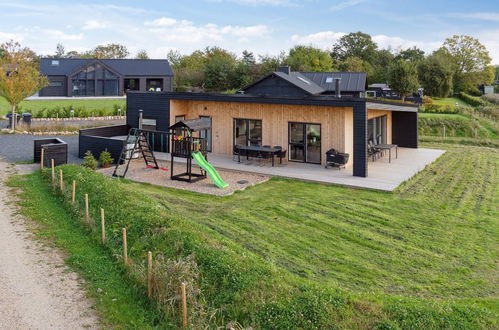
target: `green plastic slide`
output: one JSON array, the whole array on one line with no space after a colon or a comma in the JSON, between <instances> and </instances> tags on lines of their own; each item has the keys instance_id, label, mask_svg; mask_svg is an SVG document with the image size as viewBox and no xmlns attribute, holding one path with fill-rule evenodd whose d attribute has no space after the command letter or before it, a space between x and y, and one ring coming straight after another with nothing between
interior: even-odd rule
<instances>
[{"instance_id":1,"label":"green plastic slide","mask_svg":"<svg viewBox=\"0 0 499 330\"><path fill-rule=\"evenodd\" d=\"M199 165L202 169L206 171L209 176L211 180L218 188L223 189L228 187L229 185L225 182L222 179L219 174L212 165L207 162L205 158L201 152L196 152L192 154L192 156L197 165Z\"/></svg>"}]
</instances>

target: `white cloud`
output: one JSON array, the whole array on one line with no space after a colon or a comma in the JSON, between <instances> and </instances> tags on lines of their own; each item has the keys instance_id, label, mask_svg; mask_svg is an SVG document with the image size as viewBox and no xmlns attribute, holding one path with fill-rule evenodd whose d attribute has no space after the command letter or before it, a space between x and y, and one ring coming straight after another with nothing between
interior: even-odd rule
<instances>
[{"instance_id":1,"label":"white cloud","mask_svg":"<svg viewBox=\"0 0 499 330\"><path fill-rule=\"evenodd\" d=\"M435 42L417 41L405 39L398 37L388 36L379 34L372 36L373 41L377 43L380 48L404 49L415 46L426 51L431 51L436 49L441 46L442 42L441 41ZM307 35L293 35L290 41L294 44L301 44L310 45L325 49L329 48L339 39L347 33L342 32L325 31Z\"/></svg>"},{"instance_id":2,"label":"white cloud","mask_svg":"<svg viewBox=\"0 0 499 330\"><path fill-rule=\"evenodd\" d=\"M321 48L327 48L329 47L340 38L347 33L340 32L326 31L310 34L303 36L297 35L293 35L290 40L295 44L310 45Z\"/></svg>"},{"instance_id":3,"label":"white cloud","mask_svg":"<svg viewBox=\"0 0 499 330\"><path fill-rule=\"evenodd\" d=\"M219 26L215 24L196 25L192 22L187 20L179 20L167 17L162 17L155 20L143 22L147 28L147 32L155 35L159 40L172 42L173 41L188 43L193 43L200 42L205 40L220 41L224 40L224 37L237 37L241 38L258 37L267 37L272 31L265 25L241 26L231 26L233 25Z\"/></svg>"},{"instance_id":4,"label":"white cloud","mask_svg":"<svg viewBox=\"0 0 499 330\"><path fill-rule=\"evenodd\" d=\"M105 23L100 22L95 20L88 20L90 21L86 21L82 28L82 30L91 30L102 29L107 27L109 26Z\"/></svg>"},{"instance_id":5,"label":"white cloud","mask_svg":"<svg viewBox=\"0 0 499 330\"><path fill-rule=\"evenodd\" d=\"M337 4L330 7L330 10L334 12L339 11L345 9L349 7L355 6L362 3L368 1L366 0L349 0L347 1L341 2Z\"/></svg>"},{"instance_id":6,"label":"white cloud","mask_svg":"<svg viewBox=\"0 0 499 330\"><path fill-rule=\"evenodd\" d=\"M499 13L487 12L478 12L476 13L453 13L449 14L449 16L454 18L471 19L483 20L494 21L499 22Z\"/></svg>"},{"instance_id":7,"label":"white cloud","mask_svg":"<svg viewBox=\"0 0 499 330\"><path fill-rule=\"evenodd\" d=\"M83 33L75 34L69 34L65 33L62 31L54 29L45 29L41 31L49 38L63 41L68 40L82 40L84 36Z\"/></svg>"},{"instance_id":8,"label":"white cloud","mask_svg":"<svg viewBox=\"0 0 499 330\"><path fill-rule=\"evenodd\" d=\"M1 32L0 30L0 42L12 40L20 41L21 38L15 34L6 32Z\"/></svg>"}]
</instances>

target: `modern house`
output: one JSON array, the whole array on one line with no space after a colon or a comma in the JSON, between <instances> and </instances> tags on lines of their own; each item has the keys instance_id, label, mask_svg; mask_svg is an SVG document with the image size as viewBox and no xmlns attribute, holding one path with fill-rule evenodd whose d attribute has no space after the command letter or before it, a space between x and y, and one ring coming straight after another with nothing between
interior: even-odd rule
<instances>
[{"instance_id":1,"label":"modern house","mask_svg":"<svg viewBox=\"0 0 499 330\"><path fill-rule=\"evenodd\" d=\"M172 91L173 73L167 60L120 59L63 58L42 58L40 64L40 72L48 77L49 85L38 92L40 96L84 97L89 96L93 97L104 96L122 96L128 91L148 91L152 89L156 91Z\"/></svg>"},{"instance_id":2,"label":"modern house","mask_svg":"<svg viewBox=\"0 0 499 330\"><path fill-rule=\"evenodd\" d=\"M232 155L236 145L260 145L280 146L287 151L287 161L324 165L326 161L325 153L331 148L350 155L347 167L351 167L354 176L366 177L368 173L368 144L396 144L401 147L418 148L418 105L377 101L364 98L366 75L362 73L314 73L292 72L287 68L283 68L244 88L239 93L232 95L221 94L164 92L153 93L133 92L127 93L127 126L114 134L108 127L101 136L123 135L127 128L139 126L139 117L143 117L143 128L158 131L167 131L170 125L184 119L208 118L211 122L211 130L203 131L199 134L208 140L209 150L215 154ZM99 129L80 132L80 155L91 148L96 148L96 142L105 143L100 137L93 140L88 136L99 136ZM153 143L155 149L168 152L168 142L159 142L159 136ZM116 152L120 151L119 143L115 140ZM112 145L106 144L108 150L113 151Z\"/></svg>"}]
</instances>

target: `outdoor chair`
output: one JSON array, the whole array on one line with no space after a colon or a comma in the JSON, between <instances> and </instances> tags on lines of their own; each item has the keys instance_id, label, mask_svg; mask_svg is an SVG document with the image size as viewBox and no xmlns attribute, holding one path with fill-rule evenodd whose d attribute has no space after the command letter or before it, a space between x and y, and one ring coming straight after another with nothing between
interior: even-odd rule
<instances>
[{"instance_id":1,"label":"outdoor chair","mask_svg":"<svg viewBox=\"0 0 499 330\"><path fill-rule=\"evenodd\" d=\"M286 152L288 151L284 150L281 149L283 149L282 146L274 146L275 149L279 149L280 151L276 154L276 158L277 156L280 160L280 163L282 163L282 160L286 158Z\"/></svg>"},{"instance_id":2,"label":"outdoor chair","mask_svg":"<svg viewBox=\"0 0 499 330\"><path fill-rule=\"evenodd\" d=\"M369 140L368 143L368 156L372 157L372 161L374 161L377 159L375 158L379 158L382 156L381 151L380 149L376 148L372 140Z\"/></svg>"}]
</instances>

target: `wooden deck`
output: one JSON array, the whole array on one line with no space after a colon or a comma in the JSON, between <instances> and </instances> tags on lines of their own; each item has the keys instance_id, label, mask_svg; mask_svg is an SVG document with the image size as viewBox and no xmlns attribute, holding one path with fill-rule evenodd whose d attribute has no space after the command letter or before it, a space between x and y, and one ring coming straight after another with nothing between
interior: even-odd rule
<instances>
[{"instance_id":1,"label":"wooden deck","mask_svg":"<svg viewBox=\"0 0 499 330\"><path fill-rule=\"evenodd\" d=\"M373 189L385 191L392 191L396 188L403 182L409 179L434 161L445 152L444 150L430 149L418 148L420 149L402 148L398 148L398 158L395 158L395 153L392 154L392 160L389 164L387 153L383 158L379 159L374 162L369 161L368 178L354 177L351 168L338 170L337 168L325 168L321 165L288 162L281 165L277 164L272 168L268 162L262 163L255 159L245 160L238 163L236 157L214 154L212 153L208 155L209 162L216 168L222 168L227 170L242 171L280 177L296 179L327 184L333 184L361 188ZM169 154L163 153L154 153L158 159L170 160Z\"/></svg>"}]
</instances>

